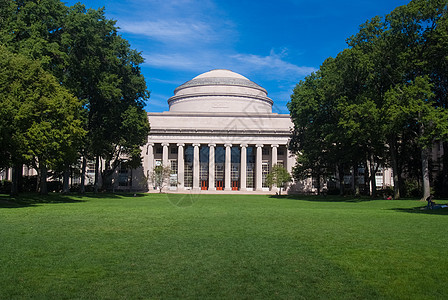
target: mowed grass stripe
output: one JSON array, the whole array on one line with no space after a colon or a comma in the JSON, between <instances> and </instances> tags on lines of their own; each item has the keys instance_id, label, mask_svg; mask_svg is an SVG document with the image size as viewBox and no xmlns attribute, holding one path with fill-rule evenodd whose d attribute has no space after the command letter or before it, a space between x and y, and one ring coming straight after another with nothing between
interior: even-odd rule
<instances>
[{"instance_id":1,"label":"mowed grass stripe","mask_svg":"<svg viewBox=\"0 0 448 300\"><path fill-rule=\"evenodd\" d=\"M448 224L448 217L444 211L427 214L415 208L425 204L414 200L389 201L385 200L367 201L346 198L288 197L274 197L259 195L183 195L150 194L139 197L128 195L93 195L84 197L51 195L46 198L32 195L20 197L18 206L4 196L0 196L0 264L0 299L46 298L73 299L112 298L279 298L371 298L435 299L447 296L444 286L440 283L447 275L448 260L443 253L448 241L444 232Z\"/></svg>"}]
</instances>

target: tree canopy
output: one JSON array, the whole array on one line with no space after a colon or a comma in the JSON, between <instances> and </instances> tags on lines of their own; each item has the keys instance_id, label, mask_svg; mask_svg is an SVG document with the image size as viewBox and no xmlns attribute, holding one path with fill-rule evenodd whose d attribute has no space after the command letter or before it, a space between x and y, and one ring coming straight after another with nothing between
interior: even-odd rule
<instances>
[{"instance_id":1,"label":"tree canopy","mask_svg":"<svg viewBox=\"0 0 448 300\"><path fill-rule=\"evenodd\" d=\"M288 182L292 181L291 175L289 173L286 168L281 165L277 164L273 166L273 167L269 174L267 176L266 180L266 184L270 186L271 187L275 185L279 190L279 195L281 195L282 190Z\"/></svg>"},{"instance_id":2,"label":"tree canopy","mask_svg":"<svg viewBox=\"0 0 448 300\"><path fill-rule=\"evenodd\" d=\"M416 168L423 187L423 197L429 196L430 150L435 141L447 141L448 127L446 104L447 68L448 0L413 0L407 5L398 7L384 18L377 16L361 25L358 33L347 40L349 47L333 58L327 59L317 72L307 77L297 85L288 105L295 126L290 147L298 154L298 163L295 169L296 178L307 173L317 177L338 173L340 181L348 165L355 173L359 166L363 166L372 186L371 194L375 192L375 171L380 166L393 168L395 198L400 198L400 188L403 184L402 176L412 177ZM420 166L415 167L415 161L421 161Z\"/></svg>"},{"instance_id":3,"label":"tree canopy","mask_svg":"<svg viewBox=\"0 0 448 300\"><path fill-rule=\"evenodd\" d=\"M76 114L76 124L82 124L85 132L80 142L65 148L65 152L58 156L58 160L62 163L57 166L66 170L75 162L70 157L82 157L96 160L97 172L95 179L97 189L100 182L109 182L114 170L123 162L135 167L141 163L140 148L146 141L149 130L149 124L144 109L145 101L150 97L139 65L144 62L141 54L131 48L128 42L119 35L116 22L105 17L104 9L86 9L84 5L78 3L72 7L68 7L60 0L27 0L23 1L7 0L0 5L0 44L11 52L19 54L39 64L42 69L56 77L58 83L64 87L64 92L75 96L82 105L82 111ZM105 172L98 173L100 159L105 159ZM35 129L32 134L42 139L42 130ZM2 151L6 151L7 146L2 144ZM105 180L100 180L98 176L103 176ZM47 116L43 110L42 117Z\"/></svg>"},{"instance_id":4,"label":"tree canopy","mask_svg":"<svg viewBox=\"0 0 448 300\"><path fill-rule=\"evenodd\" d=\"M38 61L33 61L22 55L12 54L4 47L0 45L0 139L2 160L0 166L5 167L27 163L40 171L45 170L49 167L54 167L62 160L69 160L73 162L76 156L76 146L85 134L79 115L82 107L80 101L59 84L54 76L44 70ZM45 183L41 188L42 193L46 193ZM46 180L46 174L41 174Z\"/></svg>"}]
</instances>

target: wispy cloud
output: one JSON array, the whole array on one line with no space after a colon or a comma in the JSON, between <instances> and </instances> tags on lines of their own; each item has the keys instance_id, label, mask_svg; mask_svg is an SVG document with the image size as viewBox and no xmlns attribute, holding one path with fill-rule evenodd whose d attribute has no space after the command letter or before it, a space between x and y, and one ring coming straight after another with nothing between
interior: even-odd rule
<instances>
[{"instance_id":1,"label":"wispy cloud","mask_svg":"<svg viewBox=\"0 0 448 300\"><path fill-rule=\"evenodd\" d=\"M284 80L297 82L297 79L316 71L315 67L300 66L290 63L283 57L271 51L269 55L265 56L241 53L237 54L233 53L224 53L218 49L209 49L205 50L192 51L185 53L160 54L154 53L145 56L145 64L154 67L195 72L201 72L216 68L227 68L240 73L248 75L253 74L263 74L265 79L280 81Z\"/></svg>"},{"instance_id":2,"label":"wispy cloud","mask_svg":"<svg viewBox=\"0 0 448 300\"><path fill-rule=\"evenodd\" d=\"M148 106L153 107L162 108L167 110L168 108L167 100L168 100L170 96L156 93L151 93L151 96L148 102L147 103Z\"/></svg>"},{"instance_id":3,"label":"wispy cloud","mask_svg":"<svg viewBox=\"0 0 448 300\"><path fill-rule=\"evenodd\" d=\"M216 35L211 27L207 23L189 20L182 21L176 20L161 20L157 21L130 22L130 21L120 22L120 27L123 32L144 36L148 38L166 43L173 43L177 44L182 43L195 43L199 40L202 42L212 41Z\"/></svg>"},{"instance_id":4,"label":"wispy cloud","mask_svg":"<svg viewBox=\"0 0 448 300\"><path fill-rule=\"evenodd\" d=\"M246 68L257 72L259 71L268 72L273 75L281 78L285 76L297 76L301 77L309 74L317 70L314 67L300 66L291 63L283 59L283 57L271 51L270 55L267 56L263 56L251 54L237 54L232 56L237 62Z\"/></svg>"},{"instance_id":5,"label":"wispy cloud","mask_svg":"<svg viewBox=\"0 0 448 300\"><path fill-rule=\"evenodd\" d=\"M183 80L187 80L193 75L217 68L229 69L246 76L273 92L270 96L280 104L278 111L285 113L284 104L289 100L290 86L297 82L305 76L317 70L313 67L294 63L286 48L278 48L284 45L273 45L274 50L268 48L264 50L258 47L247 47L245 42L240 40L244 35L243 29L244 23L234 23L234 19L228 16L220 3L216 3L212 0L175 0L171 1L153 0L129 0L120 5L123 11L118 23L123 33L128 34L138 41L139 47L145 59L145 66L150 69L154 69L163 74L171 73L184 74ZM167 108L166 101L170 96L152 93L149 105L153 107ZM153 87L159 91L163 89L153 81L164 83L164 88L171 84L173 89L180 83L166 82L152 79ZM297 56L301 49L292 49L293 55ZM281 93L277 92L281 86L288 87ZM131 8L134 12L126 17L125 11L129 12Z\"/></svg>"},{"instance_id":6,"label":"wispy cloud","mask_svg":"<svg viewBox=\"0 0 448 300\"><path fill-rule=\"evenodd\" d=\"M164 54L154 53L149 54L144 55L145 60L145 64L152 67L163 68L167 68L172 70L195 71L199 71L204 69L204 61L200 62L196 57L181 53Z\"/></svg>"}]
</instances>

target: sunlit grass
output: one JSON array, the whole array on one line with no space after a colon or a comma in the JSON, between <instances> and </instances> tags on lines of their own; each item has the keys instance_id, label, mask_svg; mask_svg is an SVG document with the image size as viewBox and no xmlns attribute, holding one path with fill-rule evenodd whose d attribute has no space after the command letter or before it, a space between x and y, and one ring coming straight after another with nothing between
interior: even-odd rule
<instances>
[{"instance_id":1,"label":"sunlit grass","mask_svg":"<svg viewBox=\"0 0 448 300\"><path fill-rule=\"evenodd\" d=\"M426 204L415 200L392 201L388 200L364 201L350 198L278 197L247 195L174 195L156 194L132 196L132 195L88 195L87 197L51 195L45 198L33 195L24 196L18 199L0 195L0 299L42 298L51 299L89 299L202 298L318 298L369 299L388 298L413 299L442 299L448 296L444 282L448 274L448 259L446 255L448 216L445 210L431 211L419 210Z\"/></svg>"}]
</instances>

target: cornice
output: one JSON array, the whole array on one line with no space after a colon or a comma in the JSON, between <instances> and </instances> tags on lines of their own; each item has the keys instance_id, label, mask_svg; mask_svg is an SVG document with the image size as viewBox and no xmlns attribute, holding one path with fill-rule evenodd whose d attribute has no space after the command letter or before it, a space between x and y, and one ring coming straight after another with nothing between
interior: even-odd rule
<instances>
[{"instance_id":1,"label":"cornice","mask_svg":"<svg viewBox=\"0 0 448 300\"><path fill-rule=\"evenodd\" d=\"M229 93L218 92L220 93L214 92L210 92L208 93L198 93L183 95L177 95L173 96L168 99L168 103L170 106L175 103L181 101L186 101L190 100L187 98L193 98L208 97L212 96L215 97L230 97L247 98L254 99L266 102L272 106L273 104L273 100L266 96L262 96L249 94L234 93L228 92Z\"/></svg>"},{"instance_id":2,"label":"cornice","mask_svg":"<svg viewBox=\"0 0 448 300\"><path fill-rule=\"evenodd\" d=\"M273 118L285 118L290 119L290 114L266 113L249 113L245 112L239 113L233 113L225 112L221 113L217 112L175 112L167 111L165 112L147 112L148 117L154 116L159 117L184 117L191 118L196 117L200 118L207 117L215 117L220 118L218 117L233 118L268 118L266 119Z\"/></svg>"},{"instance_id":3,"label":"cornice","mask_svg":"<svg viewBox=\"0 0 448 300\"><path fill-rule=\"evenodd\" d=\"M291 130L242 130L220 129L215 130L213 129L163 129L151 128L149 136L170 134L175 135L197 135L204 136L208 135L213 136L252 136L250 137L259 136L291 136Z\"/></svg>"},{"instance_id":4,"label":"cornice","mask_svg":"<svg viewBox=\"0 0 448 300\"><path fill-rule=\"evenodd\" d=\"M176 88L174 91L175 94L181 90L187 88L191 87L206 86L236 86L253 88L261 91L267 94L266 90L257 84L247 79L236 78L224 77L210 77L208 78L198 78L190 80Z\"/></svg>"}]
</instances>

